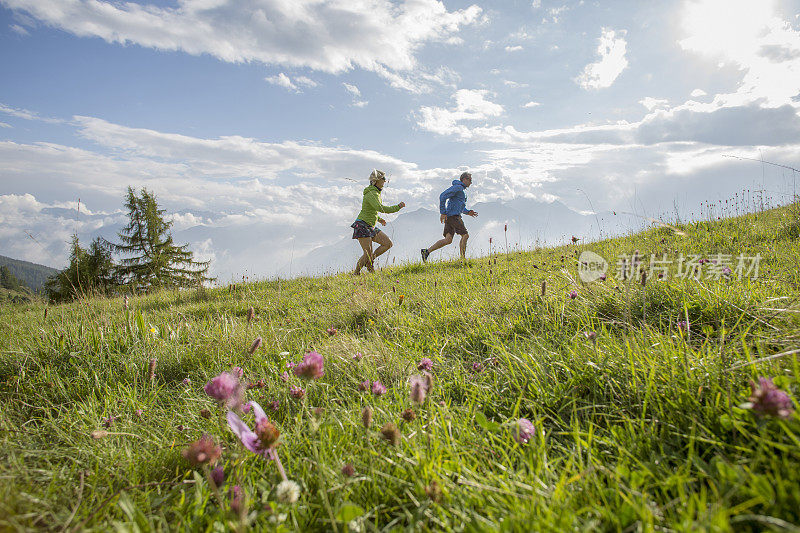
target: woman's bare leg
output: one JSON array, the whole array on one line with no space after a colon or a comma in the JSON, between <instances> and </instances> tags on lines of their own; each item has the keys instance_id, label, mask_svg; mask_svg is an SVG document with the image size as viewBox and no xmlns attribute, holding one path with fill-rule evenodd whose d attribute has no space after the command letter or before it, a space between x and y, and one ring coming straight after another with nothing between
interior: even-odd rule
<instances>
[{"instance_id":1,"label":"woman's bare leg","mask_svg":"<svg viewBox=\"0 0 800 533\"><path fill-rule=\"evenodd\" d=\"M392 247L393 243L385 233L381 231L372 239L380 245L374 252L373 256L373 260L384 253Z\"/></svg>"},{"instance_id":2,"label":"woman's bare leg","mask_svg":"<svg viewBox=\"0 0 800 533\"><path fill-rule=\"evenodd\" d=\"M363 254L358 261L355 269L354 274L358 275L363 267L366 265L369 271L374 271L373 267L374 257L372 249L372 238L368 237L360 238L358 240L363 250Z\"/></svg>"}]
</instances>

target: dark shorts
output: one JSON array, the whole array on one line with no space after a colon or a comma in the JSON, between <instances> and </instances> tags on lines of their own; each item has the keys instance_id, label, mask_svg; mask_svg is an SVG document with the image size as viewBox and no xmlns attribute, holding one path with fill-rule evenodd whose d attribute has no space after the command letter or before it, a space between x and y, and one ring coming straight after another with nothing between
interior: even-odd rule
<instances>
[{"instance_id":1,"label":"dark shorts","mask_svg":"<svg viewBox=\"0 0 800 533\"><path fill-rule=\"evenodd\" d=\"M454 216L447 216L444 226L443 235L445 238L448 234L453 235L457 234L460 235L467 235L468 233L463 221L461 215L456 215Z\"/></svg>"},{"instance_id":2,"label":"dark shorts","mask_svg":"<svg viewBox=\"0 0 800 533\"><path fill-rule=\"evenodd\" d=\"M352 239L367 238L374 238L381 230L372 226L368 225L364 220L357 219L351 226L354 230Z\"/></svg>"}]
</instances>

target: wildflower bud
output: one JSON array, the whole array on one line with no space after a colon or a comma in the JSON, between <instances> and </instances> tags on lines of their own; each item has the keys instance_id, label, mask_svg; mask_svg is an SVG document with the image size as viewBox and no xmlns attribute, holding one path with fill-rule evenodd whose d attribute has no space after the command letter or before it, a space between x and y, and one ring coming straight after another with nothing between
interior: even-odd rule
<instances>
[{"instance_id":1,"label":"wildflower bud","mask_svg":"<svg viewBox=\"0 0 800 533\"><path fill-rule=\"evenodd\" d=\"M546 281L542 281L541 286L541 296L545 296L546 290Z\"/></svg>"},{"instance_id":2,"label":"wildflower bud","mask_svg":"<svg viewBox=\"0 0 800 533\"><path fill-rule=\"evenodd\" d=\"M413 421L416 417L416 416L415 412L411 409L406 409L401 413L401 417L402 417L404 421L409 423Z\"/></svg>"},{"instance_id":3,"label":"wildflower bud","mask_svg":"<svg viewBox=\"0 0 800 533\"><path fill-rule=\"evenodd\" d=\"M399 442L401 437L400 431L395 424L391 423L386 423L381 429L381 434L382 438L392 445L396 447Z\"/></svg>"},{"instance_id":4,"label":"wildflower bud","mask_svg":"<svg viewBox=\"0 0 800 533\"><path fill-rule=\"evenodd\" d=\"M433 375L428 372L424 371L422 375L425 383L425 387L428 392L432 389L433 383Z\"/></svg>"},{"instance_id":5,"label":"wildflower bud","mask_svg":"<svg viewBox=\"0 0 800 533\"><path fill-rule=\"evenodd\" d=\"M284 382L288 382L290 377L288 373L288 372L285 371L281 374L280 379Z\"/></svg>"},{"instance_id":6,"label":"wildflower bud","mask_svg":"<svg viewBox=\"0 0 800 533\"><path fill-rule=\"evenodd\" d=\"M211 471L211 478L217 488L221 487L224 483L225 479L225 475L224 470L222 466L218 466Z\"/></svg>"},{"instance_id":7,"label":"wildflower bud","mask_svg":"<svg viewBox=\"0 0 800 533\"><path fill-rule=\"evenodd\" d=\"M507 224L504 224L504 232L507 232Z\"/></svg>"},{"instance_id":8,"label":"wildflower bud","mask_svg":"<svg viewBox=\"0 0 800 533\"><path fill-rule=\"evenodd\" d=\"M139 418L141 418L143 415L143 410L141 409L137 409L135 412L136 416Z\"/></svg>"},{"instance_id":9,"label":"wildflower bud","mask_svg":"<svg viewBox=\"0 0 800 533\"><path fill-rule=\"evenodd\" d=\"M231 373L240 379L243 378L243 374L244 372L242 368L238 366L234 366L231 370Z\"/></svg>"},{"instance_id":10,"label":"wildflower bud","mask_svg":"<svg viewBox=\"0 0 800 533\"><path fill-rule=\"evenodd\" d=\"M429 358L426 357L421 359L417 366L417 369L421 371L431 371L433 366L433 361Z\"/></svg>"},{"instance_id":11,"label":"wildflower bud","mask_svg":"<svg viewBox=\"0 0 800 533\"><path fill-rule=\"evenodd\" d=\"M45 321L47 319L48 309L49 308L45 307L44 312L44 317Z\"/></svg>"},{"instance_id":12,"label":"wildflower bud","mask_svg":"<svg viewBox=\"0 0 800 533\"><path fill-rule=\"evenodd\" d=\"M280 406L280 404L278 400L272 400L269 405L270 405L270 408L274 411L278 411Z\"/></svg>"},{"instance_id":13,"label":"wildflower bud","mask_svg":"<svg viewBox=\"0 0 800 533\"><path fill-rule=\"evenodd\" d=\"M329 336L333 336L337 334L338 330L336 328L330 327L325 331L327 332Z\"/></svg>"},{"instance_id":14,"label":"wildflower bud","mask_svg":"<svg viewBox=\"0 0 800 533\"><path fill-rule=\"evenodd\" d=\"M584 331L584 336L589 340L593 342L596 342L596 336L597 336L596 332L592 331Z\"/></svg>"},{"instance_id":15,"label":"wildflower bud","mask_svg":"<svg viewBox=\"0 0 800 533\"><path fill-rule=\"evenodd\" d=\"M369 380L365 380L365 381L360 382L358 386L358 390L362 392L366 391L370 388L370 384L371 385Z\"/></svg>"},{"instance_id":16,"label":"wildflower bud","mask_svg":"<svg viewBox=\"0 0 800 533\"><path fill-rule=\"evenodd\" d=\"M129 299L127 295L125 295L123 305L124 303L124 309L129 309Z\"/></svg>"},{"instance_id":17,"label":"wildflower bud","mask_svg":"<svg viewBox=\"0 0 800 533\"><path fill-rule=\"evenodd\" d=\"M439 485L436 481L432 481L429 485L425 487L425 492L427 497L432 501L436 503L440 503L442 496L442 491Z\"/></svg>"},{"instance_id":18,"label":"wildflower bud","mask_svg":"<svg viewBox=\"0 0 800 533\"><path fill-rule=\"evenodd\" d=\"M300 491L300 487L296 482L289 480L284 480L276 488L276 499L280 502L286 504L293 504L299 499Z\"/></svg>"},{"instance_id":19,"label":"wildflower bud","mask_svg":"<svg viewBox=\"0 0 800 533\"><path fill-rule=\"evenodd\" d=\"M191 382L190 378L187 377L182 380L182 384L185 386L189 386L191 383Z\"/></svg>"},{"instance_id":20,"label":"wildflower bud","mask_svg":"<svg viewBox=\"0 0 800 533\"><path fill-rule=\"evenodd\" d=\"M404 295L402 294L400 294L398 298L398 304L401 305L402 305L404 299Z\"/></svg>"},{"instance_id":21,"label":"wildflower bud","mask_svg":"<svg viewBox=\"0 0 800 533\"><path fill-rule=\"evenodd\" d=\"M154 381L155 377L155 371L157 362L157 358L152 358L149 363L148 372L148 377L151 382Z\"/></svg>"},{"instance_id":22,"label":"wildflower bud","mask_svg":"<svg viewBox=\"0 0 800 533\"><path fill-rule=\"evenodd\" d=\"M91 432L91 435L93 439L99 439L107 437L109 434L109 432L104 430L96 430Z\"/></svg>"},{"instance_id":23,"label":"wildflower bud","mask_svg":"<svg viewBox=\"0 0 800 533\"><path fill-rule=\"evenodd\" d=\"M577 292L574 290L572 290L568 295L570 299L576 299L577 297Z\"/></svg>"},{"instance_id":24,"label":"wildflower bud","mask_svg":"<svg viewBox=\"0 0 800 533\"><path fill-rule=\"evenodd\" d=\"M300 400L298 399L303 399L305 395L305 390L299 387L293 386L290 389L290 395L294 398Z\"/></svg>"},{"instance_id":25,"label":"wildflower bud","mask_svg":"<svg viewBox=\"0 0 800 533\"><path fill-rule=\"evenodd\" d=\"M113 416L108 416L110 417L104 418L102 423L104 427L109 428L113 425L117 417Z\"/></svg>"},{"instance_id":26,"label":"wildflower bud","mask_svg":"<svg viewBox=\"0 0 800 533\"><path fill-rule=\"evenodd\" d=\"M362 424L366 429L370 428L372 422L373 410L368 406L363 409L362 414Z\"/></svg>"},{"instance_id":27,"label":"wildflower bud","mask_svg":"<svg viewBox=\"0 0 800 533\"><path fill-rule=\"evenodd\" d=\"M264 417L256 424L254 433L258 436L260 444L260 448L263 449L271 448L275 446L280 436L280 433L277 427Z\"/></svg>"},{"instance_id":28,"label":"wildflower bud","mask_svg":"<svg viewBox=\"0 0 800 533\"><path fill-rule=\"evenodd\" d=\"M641 283L642 287L645 287L646 285L647 278L647 274L644 270L641 274Z\"/></svg>"},{"instance_id":29,"label":"wildflower bud","mask_svg":"<svg viewBox=\"0 0 800 533\"><path fill-rule=\"evenodd\" d=\"M483 369L483 365L479 362L476 362L472 363L472 368L473 372L480 373Z\"/></svg>"},{"instance_id":30,"label":"wildflower bud","mask_svg":"<svg viewBox=\"0 0 800 533\"><path fill-rule=\"evenodd\" d=\"M313 416L317 418L321 418L324 415L325 411L323 407L315 407L312 411Z\"/></svg>"},{"instance_id":31,"label":"wildflower bud","mask_svg":"<svg viewBox=\"0 0 800 533\"><path fill-rule=\"evenodd\" d=\"M348 464L343 465L343 466L341 470L342 474L346 477L353 477L355 474L355 469L353 465L348 463Z\"/></svg>"},{"instance_id":32,"label":"wildflower bud","mask_svg":"<svg viewBox=\"0 0 800 533\"><path fill-rule=\"evenodd\" d=\"M422 404L425 400L428 389L425 378L421 376L412 376L409 381L410 389L410 397L411 401L417 404Z\"/></svg>"},{"instance_id":33,"label":"wildflower bud","mask_svg":"<svg viewBox=\"0 0 800 533\"><path fill-rule=\"evenodd\" d=\"M199 439L191 444L182 451L182 456L194 466L206 464L214 465L221 456L222 451L220 447L214 443L213 439L209 435L204 435Z\"/></svg>"},{"instance_id":34,"label":"wildflower bud","mask_svg":"<svg viewBox=\"0 0 800 533\"><path fill-rule=\"evenodd\" d=\"M244 495L239 485L234 485L231 489L229 493L229 504L231 511L239 515L242 511L244 503Z\"/></svg>"},{"instance_id":35,"label":"wildflower bud","mask_svg":"<svg viewBox=\"0 0 800 533\"><path fill-rule=\"evenodd\" d=\"M247 321L248 325L253 319L255 315L254 307L250 306L247 313Z\"/></svg>"},{"instance_id":36,"label":"wildflower bud","mask_svg":"<svg viewBox=\"0 0 800 533\"><path fill-rule=\"evenodd\" d=\"M200 413L201 417L208 419L210 419L212 414L210 410L206 408L204 408L200 410Z\"/></svg>"},{"instance_id":37,"label":"wildflower bud","mask_svg":"<svg viewBox=\"0 0 800 533\"><path fill-rule=\"evenodd\" d=\"M249 354L252 354L260 347L262 343L262 339L261 337L257 337L253 342L250 347L248 351Z\"/></svg>"}]
</instances>

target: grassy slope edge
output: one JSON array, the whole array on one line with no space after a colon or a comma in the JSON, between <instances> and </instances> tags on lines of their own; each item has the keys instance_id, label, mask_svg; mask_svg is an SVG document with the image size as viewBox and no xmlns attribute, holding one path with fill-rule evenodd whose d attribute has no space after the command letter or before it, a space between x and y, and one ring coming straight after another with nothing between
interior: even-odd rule
<instances>
[{"instance_id":1,"label":"grassy slope edge","mask_svg":"<svg viewBox=\"0 0 800 533\"><path fill-rule=\"evenodd\" d=\"M749 396L748 380L760 375L777 376L776 384L796 395L800 370L794 354L757 363L757 359L797 348L800 337L797 205L736 218L681 226L684 237L664 228L603 242L480 258L466 266L447 262L397 267L357 278L348 275L243 284L232 288L156 294L132 299L130 311L117 299L95 299L47 309L38 303L0 309L0 529L71 529L212 530L236 526L240 518L220 508L206 482L180 457L180 449L206 432L223 443L226 488L238 483L247 496L250 523L259 527L309 530L414 528L425 530L650 530L654 528L726 530L790 529L800 522L800 419L762 419L739 407ZM243 450L217 416L221 411L201 390L205 381L234 365L241 366L250 381L264 380L264 387L249 389L247 398L279 407L267 412L283 433L279 452L288 475L302 486L297 504L276 503L274 487L280 479L275 466ZM643 288L638 280L579 283L575 256L587 248L614 262L618 254L716 254L763 256L758 280L649 280ZM326 357L325 376L317 382L281 381L280 374L310 348ZM407 383L421 357L433 358L434 387L423 407L411 406ZM538 431L527 447L513 441L509 424L520 417L531 419ZM404 436L395 448L381 439L377 429L386 422L396 423ZM382 398L357 390L361 380L380 380L389 390ZM363 406L375 409L373 428L366 432L360 420ZM107 417L116 417L105 438L90 437ZM306 387L306 398L299 402L288 395L290 385ZM442 493L437 504L424 491L435 481ZM356 476L347 479L339 472L346 462L355 466ZM400 412L413 407L417 420L402 422ZM259 335L265 342L253 356L247 350ZM155 381L148 380L148 362L157 358ZM687 318L692 326L687 337L675 325ZM586 340L583 331L597 331L596 345ZM258 319L247 324L248 307L254 306Z\"/></svg>"}]
</instances>

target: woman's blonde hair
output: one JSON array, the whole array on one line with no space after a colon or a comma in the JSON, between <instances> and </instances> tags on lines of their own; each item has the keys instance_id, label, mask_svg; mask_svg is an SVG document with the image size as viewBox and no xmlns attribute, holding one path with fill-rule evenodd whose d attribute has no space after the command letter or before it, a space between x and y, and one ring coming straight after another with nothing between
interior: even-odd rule
<instances>
[{"instance_id":1,"label":"woman's blonde hair","mask_svg":"<svg viewBox=\"0 0 800 533\"><path fill-rule=\"evenodd\" d=\"M377 170L375 168L369 176L370 184L374 184L375 183L379 180L381 179L385 179L385 174L383 171Z\"/></svg>"}]
</instances>

